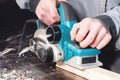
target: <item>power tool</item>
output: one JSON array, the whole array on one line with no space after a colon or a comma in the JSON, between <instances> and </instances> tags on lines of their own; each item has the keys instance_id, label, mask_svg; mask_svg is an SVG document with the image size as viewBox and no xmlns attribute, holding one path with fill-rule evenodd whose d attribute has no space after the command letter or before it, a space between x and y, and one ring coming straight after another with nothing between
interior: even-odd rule
<instances>
[{"instance_id":1,"label":"power tool","mask_svg":"<svg viewBox=\"0 0 120 80\"><path fill-rule=\"evenodd\" d=\"M39 20L36 21L36 23L38 26L37 30L35 31L34 38L30 40L29 44L30 46L30 50L36 54L39 59L43 62L47 63L58 62L62 62L70 66L80 69L84 69L98 66L102 66L102 64L98 59L98 54L100 54L100 50L97 50L99 49L89 47L85 48L80 48L77 43L76 41L72 41L70 36L70 32L74 24L78 22L77 17L74 10L67 2L61 2L63 1L59 2L58 7L57 5L58 12L60 16L60 22L51 26L44 27L46 26L42 25L41 24Z\"/></svg>"}]
</instances>

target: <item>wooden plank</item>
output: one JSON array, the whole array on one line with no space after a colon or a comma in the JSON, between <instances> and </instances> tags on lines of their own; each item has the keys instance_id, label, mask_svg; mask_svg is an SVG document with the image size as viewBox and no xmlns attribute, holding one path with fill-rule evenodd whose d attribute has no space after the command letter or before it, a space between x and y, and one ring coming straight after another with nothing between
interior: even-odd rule
<instances>
[{"instance_id":1,"label":"wooden plank","mask_svg":"<svg viewBox=\"0 0 120 80\"><path fill-rule=\"evenodd\" d=\"M74 68L65 64L61 63L57 63L56 67L57 66L59 68L63 69L76 75L80 76L89 80L120 80L120 74L118 74L114 72L104 69L97 67L92 68L88 69L80 70L76 68Z\"/></svg>"},{"instance_id":2,"label":"wooden plank","mask_svg":"<svg viewBox=\"0 0 120 80\"><path fill-rule=\"evenodd\" d=\"M89 80L82 77L72 73L65 70L57 67L57 69L56 67L57 71L70 78L73 80Z\"/></svg>"}]
</instances>

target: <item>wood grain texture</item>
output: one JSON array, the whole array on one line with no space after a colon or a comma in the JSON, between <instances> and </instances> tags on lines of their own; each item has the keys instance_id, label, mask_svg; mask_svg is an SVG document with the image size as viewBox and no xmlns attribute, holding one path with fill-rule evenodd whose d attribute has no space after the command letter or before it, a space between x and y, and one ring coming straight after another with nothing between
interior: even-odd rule
<instances>
[{"instance_id":1,"label":"wood grain texture","mask_svg":"<svg viewBox=\"0 0 120 80\"><path fill-rule=\"evenodd\" d=\"M76 68L74 68L65 64L58 63L56 66L59 68L63 69L74 74L87 79L90 80L120 80L120 74L118 74L114 72L104 69L97 67L92 68L88 69L80 70Z\"/></svg>"}]
</instances>

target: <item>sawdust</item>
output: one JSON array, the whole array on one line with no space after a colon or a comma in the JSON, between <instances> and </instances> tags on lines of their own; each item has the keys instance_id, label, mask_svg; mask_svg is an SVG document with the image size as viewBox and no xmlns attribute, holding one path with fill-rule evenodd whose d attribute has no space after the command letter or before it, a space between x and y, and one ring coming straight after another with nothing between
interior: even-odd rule
<instances>
[{"instance_id":1,"label":"sawdust","mask_svg":"<svg viewBox=\"0 0 120 80\"><path fill-rule=\"evenodd\" d=\"M21 71L23 70L19 71L14 70L10 71L5 68L1 71L0 70L1 75L0 76L0 80L34 80L34 76L30 77L32 76L29 76L31 72L32 71ZM27 74L27 75L26 76L26 74Z\"/></svg>"},{"instance_id":2,"label":"sawdust","mask_svg":"<svg viewBox=\"0 0 120 80\"><path fill-rule=\"evenodd\" d=\"M8 54L4 55L1 57L0 58L0 80L72 80L71 78L67 77L63 74L60 72L58 70L57 72L55 68L49 65L47 65L43 63L37 58L35 54L30 53L30 52L23 55L24 56L19 57L18 54L14 53L15 52L11 52Z\"/></svg>"}]
</instances>

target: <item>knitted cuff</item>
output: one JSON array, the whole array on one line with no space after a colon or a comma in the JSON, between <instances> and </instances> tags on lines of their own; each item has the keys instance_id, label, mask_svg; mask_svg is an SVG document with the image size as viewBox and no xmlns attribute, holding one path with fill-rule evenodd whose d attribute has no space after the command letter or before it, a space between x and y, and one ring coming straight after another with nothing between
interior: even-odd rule
<instances>
[{"instance_id":1,"label":"knitted cuff","mask_svg":"<svg viewBox=\"0 0 120 80\"><path fill-rule=\"evenodd\" d=\"M106 15L101 15L96 17L94 17L100 20L105 26L107 30L111 33L113 40L116 40L117 36L117 31L114 23L111 17L110 17Z\"/></svg>"}]
</instances>

